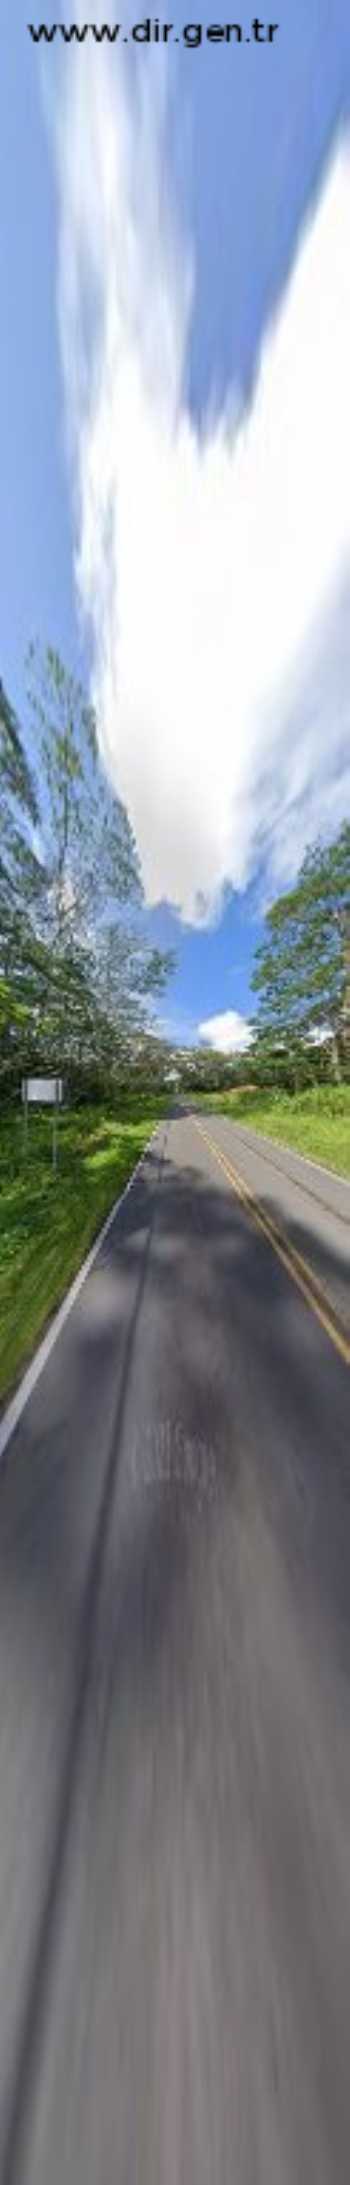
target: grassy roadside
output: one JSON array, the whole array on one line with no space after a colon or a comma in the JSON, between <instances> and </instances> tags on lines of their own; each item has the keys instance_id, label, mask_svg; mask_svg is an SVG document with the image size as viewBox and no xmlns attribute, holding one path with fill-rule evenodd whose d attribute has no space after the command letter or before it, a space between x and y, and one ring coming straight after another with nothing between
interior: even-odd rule
<instances>
[{"instance_id":1,"label":"grassy roadside","mask_svg":"<svg viewBox=\"0 0 350 2185\"><path fill-rule=\"evenodd\" d=\"M350 1084L339 1087L318 1087L293 1096L277 1091L265 1092L261 1090L197 1096L196 1105L207 1111L230 1116L232 1120L260 1132L345 1176L350 1176Z\"/></svg>"},{"instance_id":2,"label":"grassy roadside","mask_svg":"<svg viewBox=\"0 0 350 2185\"><path fill-rule=\"evenodd\" d=\"M164 1101L155 1100L123 1103L122 1115L113 1116L95 1107L62 1114L59 1123L59 1169L55 1178L51 1162L52 1122L44 1110L29 1114L28 1159L23 1159L23 1119L19 1111L0 1115L0 1404L15 1385L48 1320L62 1298L113 1203L126 1183L156 1124L166 1111Z\"/></svg>"}]
</instances>

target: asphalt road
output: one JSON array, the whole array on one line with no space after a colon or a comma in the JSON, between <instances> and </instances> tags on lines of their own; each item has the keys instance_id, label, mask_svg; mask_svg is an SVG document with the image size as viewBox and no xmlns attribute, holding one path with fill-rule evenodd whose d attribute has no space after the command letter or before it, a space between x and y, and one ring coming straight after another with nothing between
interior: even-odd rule
<instances>
[{"instance_id":1,"label":"asphalt road","mask_svg":"<svg viewBox=\"0 0 350 2185\"><path fill-rule=\"evenodd\" d=\"M162 1126L61 1332L7 1449L0 1475L0 2185L343 2185L350 2172L350 1473L348 1368L320 1317L232 1187L230 1163L269 1206L269 1219L302 1231L345 1315L345 1200L329 1203L290 1174L290 1157L266 1167L266 1149L239 1144L232 1126L204 1119L220 1160L189 1117Z\"/></svg>"}]
</instances>

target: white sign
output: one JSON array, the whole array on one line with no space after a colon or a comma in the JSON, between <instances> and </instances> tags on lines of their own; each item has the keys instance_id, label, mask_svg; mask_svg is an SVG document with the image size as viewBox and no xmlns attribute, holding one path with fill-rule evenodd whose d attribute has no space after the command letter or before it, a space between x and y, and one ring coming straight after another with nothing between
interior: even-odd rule
<instances>
[{"instance_id":1,"label":"white sign","mask_svg":"<svg viewBox=\"0 0 350 2185\"><path fill-rule=\"evenodd\" d=\"M63 1081L59 1078L30 1078L22 1083L22 1100L34 1104L61 1104L63 1097Z\"/></svg>"}]
</instances>

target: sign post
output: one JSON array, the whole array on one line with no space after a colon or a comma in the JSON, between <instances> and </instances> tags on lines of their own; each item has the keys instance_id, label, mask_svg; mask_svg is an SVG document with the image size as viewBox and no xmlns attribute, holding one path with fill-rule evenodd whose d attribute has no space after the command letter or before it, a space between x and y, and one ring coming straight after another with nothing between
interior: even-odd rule
<instances>
[{"instance_id":1,"label":"sign post","mask_svg":"<svg viewBox=\"0 0 350 2185\"><path fill-rule=\"evenodd\" d=\"M58 1117L59 1095L59 1081L56 1079L55 1103L53 1113L53 1133L52 1156L53 1168L55 1175L57 1171L58 1151Z\"/></svg>"},{"instance_id":2,"label":"sign post","mask_svg":"<svg viewBox=\"0 0 350 2185\"><path fill-rule=\"evenodd\" d=\"M53 1109L52 1158L53 1171L56 1175L58 1162L58 1112L63 1100L63 1081L58 1077L53 1078L41 1079L28 1078L22 1081L22 1101L24 1105L24 1146L26 1155L28 1144L28 1105L51 1105Z\"/></svg>"},{"instance_id":3,"label":"sign post","mask_svg":"<svg viewBox=\"0 0 350 2185\"><path fill-rule=\"evenodd\" d=\"M27 1081L22 1088L22 1097L24 1100L24 1119L23 1138L24 1158L27 1159L28 1139L28 1102Z\"/></svg>"}]
</instances>

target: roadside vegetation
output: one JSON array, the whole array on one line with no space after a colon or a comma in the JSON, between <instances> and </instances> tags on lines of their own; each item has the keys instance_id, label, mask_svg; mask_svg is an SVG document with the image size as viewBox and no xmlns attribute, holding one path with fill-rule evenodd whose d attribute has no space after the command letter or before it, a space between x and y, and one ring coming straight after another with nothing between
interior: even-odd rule
<instances>
[{"instance_id":1,"label":"roadside vegetation","mask_svg":"<svg viewBox=\"0 0 350 2185\"><path fill-rule=\"evenodd\" d=\"M258 996L247 1054L219 1054L204 1045L180 1050L162 1036L155 1008L169 981L174 959L151 944L147 930L138 857L129 818L101 762L97 720L82 687L66 669L54 648L31 648L29 653L26 718L20 723L0 680L0 1402L13 1386L161 1115L174 1095L226 1113L344 1174L350 1174L350 825L345 822L333 843L310 846L294 886L271 905L253 969L252 992ZM21 1099L23 1080L61 1077L65 1104L59 1118L59 1166L55 1175L51 1157L51 1117L46 1108L29 1109L26 1147Z\"/></svg>"},{"instance_id":2,"label":"roadside vegetation","mask_svg":"<svg viewBox=\"0 0 350 2185\"><path fill-rule=\"evenodd\" d=\"M117 1196L122 1190L162 1114L166 1113L166 1102L161 1096L124 1101L119 1116L113 1116L100 1106L87 1106L60 1115L58 1127L58 1167L55 1175L52 1165L52 1123L48 1111L32 1110L29 1115L28 1150L24 1152L23 1118L20 1112L6 1110L0 1118L0 1213L1 1231L0 1292L0 1402L6 1396L26 1364L53 1310L57 1307Z\"/></svg>"},{"instance_id":3,"label":"roadside vegetation","mask_svg":"<svg viewBox=\"0 0 350 2185\"><path fill-rule=\"evenodd\" d=\"M146 930L137 850L127 814L101 764L96 718L80 684L66 671L57 653L50 647L43 652L31 647L28 660L28 716L23 730L0 683L0 1099L16 1099L24 1075L59 1075L69 1084L70 1098L113 1099L115 1086L127 1088L133 1069L142 1076L142 1041L149 1028L149 1007L168 981L173 959L150 944Z\"/></svg>"},{"instance_id":4,"label":"roadside vegetation","mask_svg":"<svg viewBox=\"0 0 350 2185\"><path fill-rule=\"evenodd\" d=\"M195 1095L196 1103L201 1109L228 1116L237 1124L260 1132L345 1176L350 1176L350 1084L341 1086L315 1087L295 1095L277 1090L263 1091L257 1087L246 1091L237 1089L230 1092L202 1094Z\"/></svg>"},{"instance_id":5,"label":"roadside vegetation","mask_svg":"<svg viewBox=\"0 0 350 2185\"><path fill-rule=\"evenodd\" d=\"M324 846L318 843L307 851L294 887L272 904L266 916L263 941L256 953L251 984L259 998L248 1050L244 1056L204 1055L202 1048L187 1062L187 1087L203 1104L300 1151L344 1175L350 1174L350 825L345 821L334 841Z\"/></svg>"},{"instance_id":6,"label":"roadside vegetation","mask_svg":"<svg viewBox=\"0 0 350 2185\"><path fill-rule=\"evenodd\" d=\"M149 944L137 852L127 814L101 764L96 719L82 687L66 670L54 648L29 649L27 716L22 726L0 681L0 1399L12 1389L110 1208L126 1182L166 1103L166 1052L154 1037L152 1007L168 980L172 959ZM58 1122L59 1162L56 1175L52 1165L52 1119L47 1108L29 1108L26 1148L21 1095L23 1080L62 1077L65 1103Z\"/></svg>"}]
</instances>

